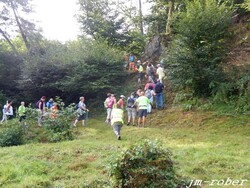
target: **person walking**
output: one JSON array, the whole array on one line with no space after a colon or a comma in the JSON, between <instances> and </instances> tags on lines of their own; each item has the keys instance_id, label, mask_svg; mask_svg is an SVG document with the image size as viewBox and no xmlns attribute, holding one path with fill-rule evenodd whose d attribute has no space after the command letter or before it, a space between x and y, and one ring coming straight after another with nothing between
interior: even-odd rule
<instances>
[{"instance_id":1,"label":"person walking","mask_svg":"<svg viewBox=\"0 0 250 188\"><path fill-rule=\"evenodd\" d=\"M6 121L6 123L8 119L12 119L13 115L13 112L12 101L6 101L6 104L4 106L2 111L3 115L1 122L1 124Z\"/></svg>"},{"instance_id":2,"label":"person walking","mask_svg":"<svg viewBox=\"0 0 250 188\"><path fill-rule=\"evenodd\" d=\"M21 125L22 120L23 122L24 120L24 126L27 127L26 120L25 122L26 118L26 111L25 102L22 101L21 104L18 109L19 121Z\"/></svg>"},{"instance_id":3,"label":"person walking","mask_svg":"<svg viewBox=\"0 0 250 188\"><path fill-rule=\"evenodd\" d=\"M107 114L105 122L107 124L109 124L111 119L111 114L113 106L115 103L115 98L113 94L109 93L108 92L106 100L104 102L104 106L106 109Z\"/></svg>"},{"instance_id":4,"label":"person walking","mask_svg":"<svg viewBox=\"0 0 250 188\"><path fill-rule=\"evenodd\" d=\"M157 111L158 109L162 109L164 108L163 99L163 93L164 85L161 83L159 79L158 79L154 89L155 95L156 107Z\"/></svg>"},{"instance_id":5,"label":"person walking","mask_svg":"<svg viewBox=\"0 0 250 188\"><path fill-rule=\"evenodd\" d=\"M150 102L150 101L145 95L143 90L142 92L141 90L140 95L138 99L137 98L133 106L137 105L138 107L138 126L140 129L140 125L142 121L142 127L145 127L147 114L147 109L148 105Z\"/></svg>"},{"instance_id":6,"label":"person walking","mask_svg":"<svg viewBox=\"0 0 250 188\"><path fill-rule=\"evenodd\" d=\"M154 91L152 86L151 85L148 87L149 88L145 90L145 95L150 101L150 102L147 107L147 112L148 114L152 112L153 99Z\"/></svg>"},{"instance_id":7,"label":"person walking","mask_svg":"<svg viewBox=\"0 0 250 188\"><path fill-rule=\"evenodd\" d=\"M143 67L140 60L137 61L137 66L136 70L138 71L138 85L140 85L141 87L142 83L143 71Z\"/></svg>"},{"instance_id":8,"label":"person walking","mask_svg":"<svg viewBox=\"0 0 250 188\"><path fill-rule=\"evenodd\" d=\"M121 140L121 129L124 123L123 118L124 117L122 108L121 107L119 104L116 104L116 108L113 109L111 115L111 125L113 126L113 130L118 140Z\"/></svg>"},{"instance_id":9,"label":"person walking","mask_svg":"<svg viewBox=\"0 0 250 188\"><path fill-rule=\"evenodd\" d=\"M43 118L45 115L45 111L46 113L45 108L45 103L46 97L44 96L42 96L40 100L37 102L38 112L38 126L41 127L42 125Z\"/></svg>"},{"instance_id":10,"label":"person walking","mask_svg":"<svg viewBox=\"0 0 250 188\"><path fill-rule=\"evenodd\" d=\"M134 97L134 92L132 92L130 96L129 98L128 96L127 103L127 110L128 118L127 125L129 126L131 122L131 118L132 119L132 123L133 127L135 124L136 112L136 108L137 107L133 106L136 100L135 95Z\"/></svg>"},{"instance_id":11,"label":"person walking","mask_svg":"<svg viewBox=\"0 0 250 188\"><path fill-rule=\"evenodd\" d=\"M86 114L88 110L86 107L85 102L84 104L85 100L85 99L82 95L79 100L77 112L77 118L74 123L74 124L72 125L76 127L76 123L77 125L78 121L82 121L82 126L83 126L87 125L85 123L86 118Z\"/></svg>"},{"instance_id":12,"label":"person walking","mask_svg":"<svg viewBox=\"0 0 250 188\"><path fill-rule=\"evenodd\" d=\"M156 71L157 76L158 74L158 78L162 84L163 82L163 80L165 76L165 73L163 68L161 64L158 64L157 67L158 67Z\"/></svg>"}]
</instances>

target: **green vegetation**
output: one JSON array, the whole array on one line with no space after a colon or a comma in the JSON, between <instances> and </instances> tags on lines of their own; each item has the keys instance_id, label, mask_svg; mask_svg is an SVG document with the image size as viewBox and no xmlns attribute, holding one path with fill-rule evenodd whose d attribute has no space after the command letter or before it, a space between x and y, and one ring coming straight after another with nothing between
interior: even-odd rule
<instances>
[{"instance_id":1,"label":"green vegetation","mask_svg":"<svg viewBox=\"0 0 250 188\"><path fill-rule=\"evenodd\" d=\"M154 141L156 139L162 142L162 147L171 150L173 154L172 159L177 167L176 173L190 181L196 179L206 181L226 179L229 177L232 179L248 179L250 175L249 172L249 127L249 116L229 114L225 115L210 111L183 112L177 108L173 108L168 110L149 115L148 120L148 127L140 130L136 127L124 126L122 130L122 141L117 140L111 128L104 123L105 116L94 116L89 120L87 128L79 126L71 130L77 137L72 141L68 141L48 144L36 143L15 147L5 147L0 149L0 185L4 187L60 187L78 187L90 185L108 185L109 179L109 167L119 156L133 145L141 143L145 139ZM28 128L34 131L37 129L34 123ZM249 181L244 184L245 188L250 186ZM37 134L37 138L43 135ZM203 187L209 187L206 183Z\"/></svg>"}]
</instances>

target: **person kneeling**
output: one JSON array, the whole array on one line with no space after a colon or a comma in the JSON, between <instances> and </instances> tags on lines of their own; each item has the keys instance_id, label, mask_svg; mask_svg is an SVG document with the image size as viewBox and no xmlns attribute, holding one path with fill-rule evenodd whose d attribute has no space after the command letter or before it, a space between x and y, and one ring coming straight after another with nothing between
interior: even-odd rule
<instances>
[{"instance_id":1,"label":"person kneeling","mask_svg":"<svg viewBox=\"0 0 250 188\"><path fill-rule=\"evenodd\" d=\"M123 118L123 110L122 110L120 105L118 104L117 103L116 108L113 108L111 115L111 125L113 126L113 130L118 140L121 140L121 137L120 132L122 127L124 123Z\"/></svg>"}]
</instances>

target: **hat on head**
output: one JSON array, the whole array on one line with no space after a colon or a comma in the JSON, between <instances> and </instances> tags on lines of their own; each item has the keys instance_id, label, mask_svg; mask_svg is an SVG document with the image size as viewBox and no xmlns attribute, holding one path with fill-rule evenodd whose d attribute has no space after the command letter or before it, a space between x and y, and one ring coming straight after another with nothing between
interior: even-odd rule
<instances>
[{"instance_id":1,"label":"hat on head","mask_svg":"<svg viewBox=\"0 0 250 188\"><path fill-rule=\"evenodd\" d=\"M138 59L137 63L141 63L140 59L139 61Z\"/></svg>"},{"instance_id":2,"label":"hat on head","mask_svg":"<svg viewBox=\"0 0 250 188\"><path fill-rule=\"evenodd\" d=\"M121 95L120 98L125 98L125 96L123 95Z\"/></svg>"},{"instance_id":3,"label":"hat on head","mask_svg":"<svg viewBox=\"0 0 250 188\"><path fill-rule=\"evenodd\" d=\"M158 64L157 63L157 67L160 67L162 65Z\"/></svg>"}]
</instances>

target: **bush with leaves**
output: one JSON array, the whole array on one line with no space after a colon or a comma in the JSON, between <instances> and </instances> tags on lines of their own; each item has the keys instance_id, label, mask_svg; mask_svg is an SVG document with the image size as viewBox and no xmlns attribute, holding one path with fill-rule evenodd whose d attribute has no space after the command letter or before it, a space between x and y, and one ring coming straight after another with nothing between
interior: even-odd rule
<instances>
[{"instance_id":1,"label":"bush with leaves","mask_svg":"<svg viewBox=\"0 0 250 188\"><path fill-rule=\"evenodd\" d=\"M125 188L138 187L157 187L172 188L180 186L185 184L176 173L174 163L171 158L172 154L169 150L162 147L159 142L147 140L138 145L132 146L113 162L111 163L110 168L110 173L111 181L114 187L121 187Z\"/></svg>"},{"instance_id":2,"label":"bush with leaves","mask_svg":"<svg viewBox=\"0 0 250 188\"><path fill-rule=\"evenodd\" d=\"M23 135L24 133L22 128L12 125L10 126L12 127L4 128L0 134L0 146L3 147L13 146L22 145L24 142Z\"/></svg>"},{"instance_id":3,"label":"bush with leaves","mask_svg":"<svg viewBox=\"0 0 250 188\"><path fill-rule=\"evenodd\" d=\"M178 15L173 27L173 31L174 35L170 51L168 55L167 62L169 71L169 77L176 89L191 89L195 96L211 96L212 89L210 88L210 84L220 82L224 80L224 76L223 71L220 65L226 53L225 42L229 37L229 33L228 29L230 25L232 10L223 3L219 4L214 0L208 0L202 1L197 0L193 1L187 2L186 7L186 11L181 13Z\"/></svg>"},{"instance_id":4,"label":"bush with leaves","mask_svg":"<svg viewBox=\"0 0 250 188\"><path fill-rule=\"evenodd\" d=\"M64 109L59 110L58 114L56 118L47 117L44 121L44 123L46 130L48 130L48 138L50 142L58 142L66 140L73 140L73 134L71 128L71 122L72 118L74 115L73 105L70 105Z\"/></svg>"}]
</instances>

